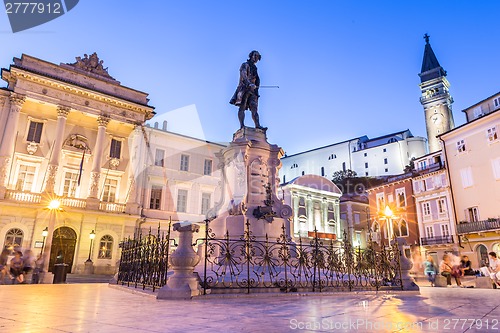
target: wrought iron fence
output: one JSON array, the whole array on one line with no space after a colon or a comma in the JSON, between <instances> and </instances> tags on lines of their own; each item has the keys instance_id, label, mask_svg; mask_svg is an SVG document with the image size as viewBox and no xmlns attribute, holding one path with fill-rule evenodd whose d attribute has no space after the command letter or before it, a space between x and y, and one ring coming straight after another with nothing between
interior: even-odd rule
<instances>
[{"instance_id":1,"label":"wrought iron fence","mask_svg":"<svg viewBox=\"0 0 500 333\"><path fill-rule=\"evenodd\" d=\"M141 231L134 239L128 238L121 243L122 252L119 266L118 279L116 283L135 287L150 288L154 291L166 284L171 240L170 236L171 224L169 224L167 232L161 232L159 225L156 235L152 233L151 227L148 234L143 236Z\"/></svg>"},{"instance_id":2,"label":"wrought iron fence","mask_svg":"<svg viewBox=\"0 0 500 333\"><path fill-rule=\"evenodd\" d=\"M265 238L260 240L253 236L247 220L244 235L232 239L228 232L223 238L217 238L209 227L209 221L206 221L205 236L195 242L204 242L204 258L197 270L200 276L200 284L205 295L210 288L213 293L236 292L250 292L265 289L274 289L284 292L309 291L315 292L330 291L345 291L395 289L403 289L401 278L400 250L397 244L389 246L379 246L369 238L367 249L353 247L344 231L343 242L321 239L316 231L313 238L299 238L295 243L287 234L283 225L282 234L276 239ZM154 291L166 284L171 237L170 224L167 233L160 232L159 227L156 236L150 231L145 237L140 233L136 239L128 239L122 242L122 254L119 267L118 284L135 287L150 288Z\"/></svg>"},{"instance_id":3,"label":"wrought iron fence","mask_svg":"<svg viewBox=\"0 0 500 333\"><path fill-rule=\"evenodd\" d=\"M252 289L265 288L276 288L283 292L308 291L316 292L327 291L340 291L392 289L403 289L401 278L400 250L396 243L389 247L383 246L379 248L370 240L367 249L354 248L344 233L344 241L340 247L332 240L326 241L319 238L316 231L312 239L300 239L296 243L287 235L284 225L282 234L276 240L270 240L266 235L265 240L258 240L252 234L247 220L245 235L233 240L227 232L224 238L216 238L207 224L205 239L205 248L204 269L202 283L204 294L210 289L215 293L219 289L243 289L249 294Z\"/></svg>"}]
</instances>

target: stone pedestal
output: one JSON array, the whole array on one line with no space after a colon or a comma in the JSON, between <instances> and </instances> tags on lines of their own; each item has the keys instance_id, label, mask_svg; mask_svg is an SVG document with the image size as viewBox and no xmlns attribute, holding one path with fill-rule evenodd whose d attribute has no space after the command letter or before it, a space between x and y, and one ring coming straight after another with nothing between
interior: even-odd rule
<instances>
[{"instance_id":1,"label":"stone pedestal","mask_svg":"<svg viewBox=\"0 0 500 333\"><path fill-rule=\"evenodd\" d=\"M402 284L403 286L403 290L407 290L418 291L419 289L418 285L415 282L414 278L410 275L410 271L413 265L411 261L405 256L404 247L406 244L405 238L398 237L395 240L391 241L391 245L393 245L395 241L399 248L400 262L400 266L401 270L400 272L396 270L396 279L401 279Z\"/></svg>"},{"instance_id":2,"label":"stone pedestal","mask_svg":"<svg viewBox=\"0 0 500 333\"><path fill-rule=\"evenodd\" d=\"M87 260L84 265L84 269L83 274L88 275L94 274L94 265L92 261L88 260Z\"/></svg>"},{"instance_id":3,"label":"stone pedestal","mask_svg":"<svg viewBox=\"0 0 500 333\"><path fill-rule=\"evenodd\" d=\"M245 233L246 221L250 221L250 230L257 239L262 238L267 234L270 239L279 237L282 233L282 225L284 224L288 234L290 230L289 219L292 213L291 207L285 204L275 195L279 184L278 170L281 166L280 158L285 154L282 149L276 145L268 143L265 129L260 129L245 127L236 132L231 143L218 154L223 175L223 197L214 214L218 216L210 223L210 227L218 238L223 238L227 230L231 238L238 238Z\"/></svg>"},{"instance_id":4,"label":"stone pedestal","mask_svg":"<svg viewBox=\"0 0 500 333\"><path fill-rule=\"evenodd\" d=\"M200 262L200 257L193 251L193 233L199 231L199 226L194 224L185 223L174 223L173 230L179 232L179 245L169 258L170 264L172 265L173 275L167 279L167 284L158 291L157 299L188 299L201 294L197 277L194 273L194 268Z\"/></svg>"}]
</instances>

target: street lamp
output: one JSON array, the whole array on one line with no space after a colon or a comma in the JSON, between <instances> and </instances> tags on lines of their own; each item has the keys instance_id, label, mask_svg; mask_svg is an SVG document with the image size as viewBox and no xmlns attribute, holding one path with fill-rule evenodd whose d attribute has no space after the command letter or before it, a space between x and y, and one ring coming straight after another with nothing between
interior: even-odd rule
<instances>
[{"instance_id":1,"label":"street lamp","mask_svg":"<svg viewBox=\"0 0 500 333\"><path fill-rule=\"evenodd\" d=\"M92 262L91 257L92 248L93 244L93 240L95 239L95 233L93 229L89 235L90 241L90 243L89 254L87 262Z\"/></svg>"},{"instance_id":2,"label":"street lamp","mask_svg":"<svg viewBox=\"0 0 500 333\"><path fill-rule=\"evenodd\" d=\"M42 246L40 250L40 254L41 256L44 248L45 242L45 240L48 234L48 227L46 227L42 232L43 241L42 242Z\"/></svg>"},{"instance_id":3,"label":"street lamp","mask_svg":"<svg viewBox=\"0 0 500 333\"><path fill-rule=\"evenodd\" d=\"M393 216L394 218L394 214L393 212L387 204L384 210L384 216L386 217L387 223L387 228L389 241L389 245L391 243L393 231L392 220Z\"/></svg>"},{"instance_id":4,"label":"street lamp","mask_svg":"<svg viewBox=\"0 0 500 333\"><path fill-rule=\"evenodd\" d=\"M60 201L56 199L50 201L49 205L46 208L50 210L50 215L48 227L46 229L46 236L44 236L44 240L46 239L45 246L41 249L44 249L43 254L43 263L42 270L44 277L44 284L51 280L48 274L49 264L51 252L52 243L56 217L56 211L61 210L60 205Z\"/></svg>"}]
</instances>

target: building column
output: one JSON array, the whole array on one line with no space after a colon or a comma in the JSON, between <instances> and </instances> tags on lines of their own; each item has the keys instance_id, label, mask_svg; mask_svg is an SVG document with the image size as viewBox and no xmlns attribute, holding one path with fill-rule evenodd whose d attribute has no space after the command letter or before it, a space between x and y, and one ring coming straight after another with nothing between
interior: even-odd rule
<instances>
[{"instance_id":1,"label":"building column","mask_svg":"<svg viewBox=\"0 0 500 333\"><path fill-rule=\"evenodd\" d=\"M12 156L14 152L15 142L17 136L16 132L18 128L19 113L25 101L25 96L12 92L9 97L10 103L10 111L7 120L3 137L2 143L0 147L0 198L4 199L6 189L8 185L8 177L12 160Z\"/></svg>"},{"instance_id":2,"label":"building column","mask_svg":"<svg viewBox=\"0 0 500 333\"><path fill-rule=\"evenodd\" d=\"M314 231L315 229L314 220L313 207L313 203L312 198L310 194L308 194L306 199L307 219L308 228L307 231Z\"/></svg>"},{"instance_id":3,"label":"building column","mask_svg":"<svg viewBox=\"0 0 500 333\"><path fill-rule=\"evenodd\" d=\"M142 141L141 139L142 135L141 125L136 125L131 135L129 141L130 153L130 159L128 175L128 194L126 202L126 212L130 214L139 214L140 202L137 195L141 193L138 191L138 187L141 185L140 180L140 176L143 172L141 162L143 162L142 156L141 145Z\"/></svg>"},{"instance_id":4,"label":"building column","mask_svg":"<svg viewBox=\"0 0 500 333\"><path fill-rule=\"evenodd\" d=\"M105 140L106 130L107 125L110 119L108 116L99 116L97 120L98 124L98 130L96 144L93 151L94 151L93 162L91 174L90 185L89 198L97 199L99 191L99 183L101 171L102 158Z\"/></svg>"},{"instance_id":5,"label":"building column","mask_svg":"<svg viewBox=\"0 0 500 333\"><path fill-rule=\"evenodd\" d=\"M328 223L328 206L327 199L325 198L323 198L321 205L321 224L323 228L323 232L328 233L330 232L330 229Z\"/></svg>"},{"instance_id":6,"label":"building column","mask_svg":"<svg viewBox=\"0 0 500 333\"><path fill-rule=\"evenodd\" d=\"M64 137L64 133L67 117L71 109L71 108L64 106L58 106L57 109L58 116L57 117L56 134L48 167L47 178L45 188L45 192L54 193L55 179L59 165L61 151L63 143Z\"/></svg>"},{"instance_id":7,"label":"building column","mask_svg":"<svg viewBox=\"0 0 500 333\"><path fill-rule=\"evenodd\" d=\"M293 224L294 228L293 233L294 235L301 236L300 223L298 218L299 202L299 197L294 193L290 189L291 193L292 200L293 214Z\"/></svg>"}]
</instances>

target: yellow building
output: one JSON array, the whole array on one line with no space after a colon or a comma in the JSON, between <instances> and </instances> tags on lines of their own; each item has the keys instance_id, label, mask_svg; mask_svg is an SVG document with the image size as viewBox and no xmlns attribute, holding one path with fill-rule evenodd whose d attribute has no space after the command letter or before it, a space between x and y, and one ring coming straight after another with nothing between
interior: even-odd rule
<instances>
[{"instance_id":1,"label":"yellow building","mask_svg":"<svg viewBox=\"0 0 500 333\"><path fill-rule=\"evenodd\" d=\"M488 252L494 251L500 254L500 148L500 144L498 132L500 124L500 92L464 110L468 122L440 136L443 143L443 150L447 163L451 182L450 186L453 194L453 199L455 208L454 213L458 222L457 232L461 239L461 254L467 254L476 268L488 261Z\"/></svg>"},{"instance_id":2,"label":"yellow building","mask_svg":"<svg viewBox=\"0 0 500 333\"><path fill-rule=\"evenodd\" d=\"M143 123L154 115L154 108L148 104L147 94L124 86L110 76L95 53L89 56L77 57L74 63L56 65L27 55L15 59L8 69L2 69L1 76L9 85L0 90L0 239L2 246L26 249L32 248L37 253L41 253L43 245L50 250L50 269L57 259L68 264L71 272L83 272L86 260L91 259L96 273L113 273L118 259L120 239L133 233L137 224L141 222L140 209L141 203L136 191L134 170L131 166L137 157L129 152L129 146L134 146L134 128L141 128ZM60 206L49 208L49 202L57 198ZM91 247L90 233L96 235ZM47 238L41 235L46 228Z\"/></svg>"}]
</instances>

